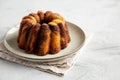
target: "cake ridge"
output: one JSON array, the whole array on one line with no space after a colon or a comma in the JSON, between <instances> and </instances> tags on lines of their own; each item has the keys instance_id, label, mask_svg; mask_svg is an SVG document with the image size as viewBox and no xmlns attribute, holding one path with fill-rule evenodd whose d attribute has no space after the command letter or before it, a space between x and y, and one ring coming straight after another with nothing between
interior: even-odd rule
<instances>
[{"instance_id":1,"label":"cake ridge","mask_svg":"<svg viewBox=\"0 0 120 80\"><path fill-rule=\"evenodd\" d=\"M70 41L70 37L68 28L67 24L65 20L61 15L57 13L53 13L52 11L46 11L45 13L41 10L40 10L36 13L31 13L28 15L22 18L20 25L19 31L18 33L17 44L18 42L18 47L28 52L29 53L33 54L33 53L37 55L42 56L48 54L55 54L59 52L63 49L67 47L67 46Z\"/></svg>"}]
</instances>

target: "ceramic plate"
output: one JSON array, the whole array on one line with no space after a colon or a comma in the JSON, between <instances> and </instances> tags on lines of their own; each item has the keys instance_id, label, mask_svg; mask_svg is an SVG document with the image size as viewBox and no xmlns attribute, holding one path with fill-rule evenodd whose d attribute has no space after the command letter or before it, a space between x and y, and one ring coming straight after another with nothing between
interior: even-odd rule
<instances>
[{"instance_id":1,"label":"ceramic plate","mask_svg":"<svg viewBox=\"0 0 120 80\"><path fill-rule=\"evenodd\" d=\"M74 54L76 54L77 51L80 50L80 49L83 45L85 41L85 35L82 29L76 25L72 23L68 22L67 23L69 30L69 31L71 38L71 40L69 44L68 43L68 47L60 51L59 53L52 55L49 54L44 56L38 56L33 54L29 54L25 51L19 48L17 42L17 37L18 33L19 25L16 27L14 27L7 32L4 39L4 44L7 49L13 53L9 53L12 55L22 59L33 61L40 61L38 62L47 61L53 61L65 58L70 56Z\"/></svg>"}]
</instances>

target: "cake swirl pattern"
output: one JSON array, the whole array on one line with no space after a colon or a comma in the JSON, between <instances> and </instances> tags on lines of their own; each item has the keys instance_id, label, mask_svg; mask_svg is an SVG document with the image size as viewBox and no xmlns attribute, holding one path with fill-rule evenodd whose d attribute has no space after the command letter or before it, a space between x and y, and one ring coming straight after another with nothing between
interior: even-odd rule
<instances>
[{"instance_id":1,"label":"cake swirl pattern","mask_svg":"<svg viewBox=\"0 0 120 80\"><path fill-rule=\"evenodd\" d=\"M38 55L42 56L48 54L55 54L59 52L61 50L67 47L67 46L71 39L70 38L68 27L65 20L61 15L57 13L53 13L52 11L46 11L45 13L41 10L40 10L36 13L31 13L28 15L24 17L23 18L20 24L20 28L19 29L17 41L18 43L18 47L22 49L27 51L29 53Z\"/></svg>"}]
</instances>

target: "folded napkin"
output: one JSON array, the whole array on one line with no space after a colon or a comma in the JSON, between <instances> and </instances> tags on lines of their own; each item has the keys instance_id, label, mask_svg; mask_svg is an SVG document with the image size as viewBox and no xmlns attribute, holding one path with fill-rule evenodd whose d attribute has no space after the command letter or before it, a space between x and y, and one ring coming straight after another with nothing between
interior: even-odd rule
<instances>
[{"instance_id":1,"label":"folded napkin","mask_svg":"<svg viewBox=\"0 0 120 80\"><path fill-rule=\"evenodd\" d=\"M0 58L5 60L13 62L24 65L30 67L37 69L41 71L42 71L54 74L60 76L62 76L70 70L73 65L74 65L77 58L80 52L87 43L90 37L89 35L86 39L85 43L81 49L80 50L80 51L75 54L72 55L67 58L65 58L65 59L53 62L44 63L38 62L34 62L21 59L9 54L10 53L12 53L6 49L2 41L0 44Z\"/></svg>"}]
</instances>

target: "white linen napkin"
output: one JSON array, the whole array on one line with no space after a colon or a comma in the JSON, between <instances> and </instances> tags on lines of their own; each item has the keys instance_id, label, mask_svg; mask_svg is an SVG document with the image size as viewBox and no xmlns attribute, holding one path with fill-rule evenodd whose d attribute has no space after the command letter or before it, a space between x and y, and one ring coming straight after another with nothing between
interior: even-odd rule
<instances>
[{"instance_id":1,"label":"white linen napkin","mask_svg":"<svg viewBox=\"0 0 120 80\"><path fill-rule=\"evenodd\" d=\"M73 65L74 65L77 58L83 48L87 44L89 40L92 35L89 34L86 39L85 43L81 49L75 54L70 56L71 57L65 58L65 59L54 62L44 63L34 62L21 59L18 58L14 56L9 54L10 53L12 53L6 49L2 41L0 44L0 58L5 60L13 62L24 65L30 67L37 69L41 71L42 71L54 74L60 76L64 76L65 74L66 73L70 70Z\"/></svg>"}]
</instances>

